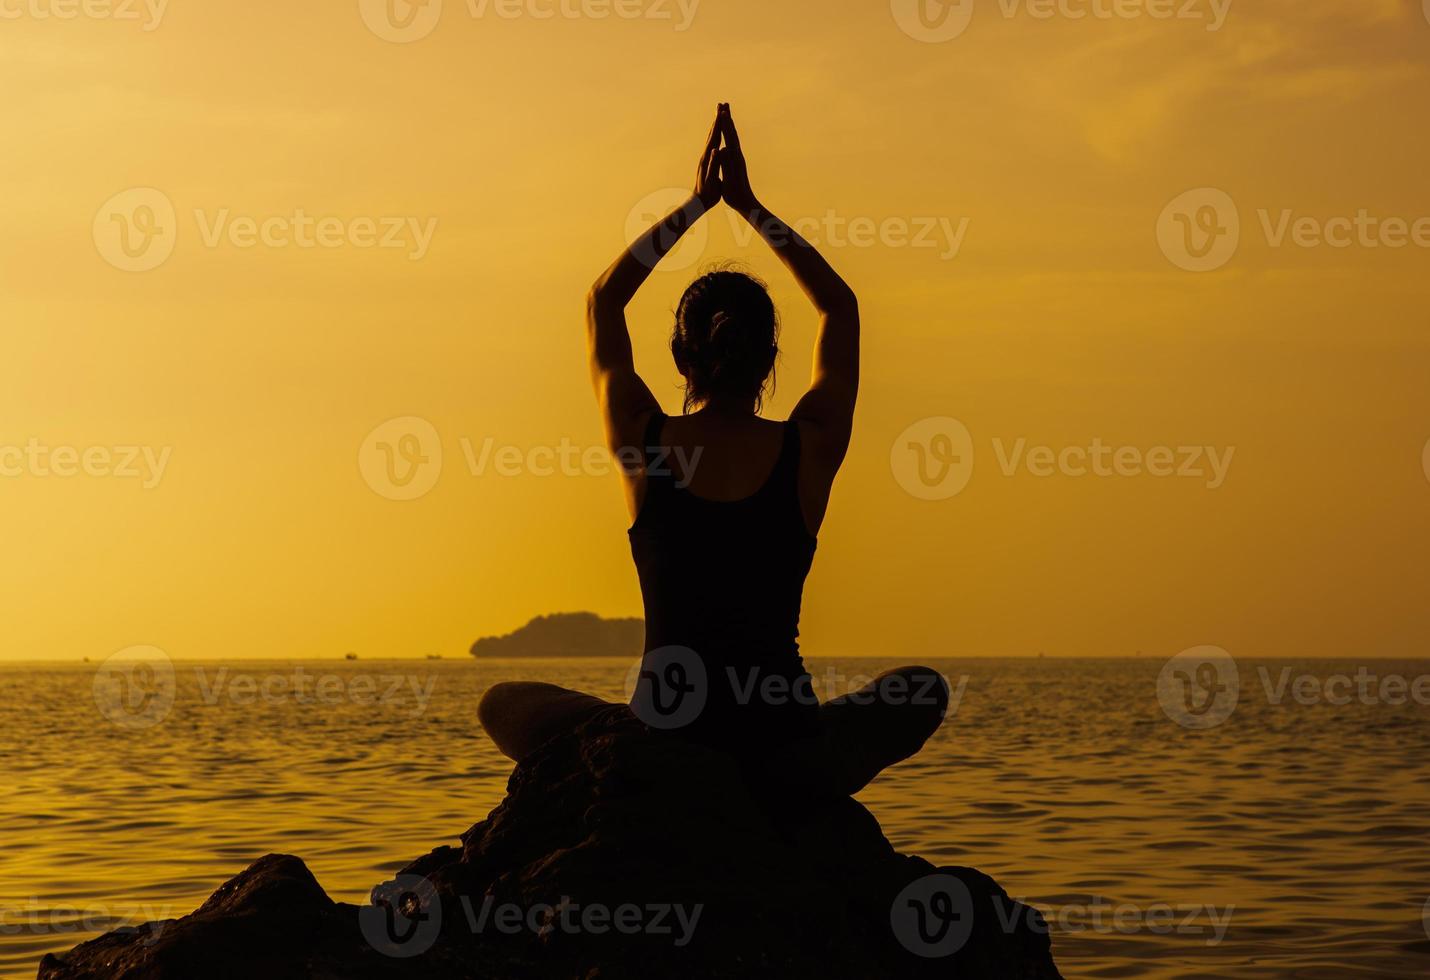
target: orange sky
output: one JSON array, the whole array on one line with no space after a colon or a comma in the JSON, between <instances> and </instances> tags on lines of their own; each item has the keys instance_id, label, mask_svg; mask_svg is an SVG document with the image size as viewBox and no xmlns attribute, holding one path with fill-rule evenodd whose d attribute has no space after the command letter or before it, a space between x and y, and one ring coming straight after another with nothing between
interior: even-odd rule
<instances>
[{"instance_id":1,"label":"orange sky","mask_svg":"<svg viewBox=\"0 0 1430 980\"><path fill-rule=\"evenodd\" d=\"M413 11L418 39L385 40L383 4L123 4L138 17L53 17L55 0L0 0L4 221L0 244L0 518L5 659L98 657L140 643L183 657L460 654L474 638L558 609L637 614L621 494L613 476L529 472L542 446L576 453L601 441L584 362L582 297L652 196L689 183L716 101L735 104L757 193L788 220L803 219L862 297L866 354L861 413L807 591L803 643L808 654L1159 654L1212 643L1239 655L1422 655L1430 626L1422 579L1430 524L1430 275L1429 186L1430 26L1418 0L1192 2L1189 19L1153 17L1157 2L976 0L956 37L926 42L906 5L625 0L627 15L594 19L600 0L460 1ZM772 413L787 413L805 380L814 318L784 271L718 213L701 245L656 276L630 312L639 366L670 411L680 400L666 345L671 308L699 263L738 257L771 281L785 318L785 360ZM373 491L382 474L374 428L397 416L425 419L444 453L428 493L402 502ZM966 427L961 493L918 500L906 429L944 416ZM1157 448L1209 447L1225 465L1220 475L1154 477ZM1084 474L1068 448L1124 450L1120 475ZM521 458L518 475L470 471L489 440ZM1065 465L1036 476L1037 461L1061 453Z\"/></svg>"}]
</instances>

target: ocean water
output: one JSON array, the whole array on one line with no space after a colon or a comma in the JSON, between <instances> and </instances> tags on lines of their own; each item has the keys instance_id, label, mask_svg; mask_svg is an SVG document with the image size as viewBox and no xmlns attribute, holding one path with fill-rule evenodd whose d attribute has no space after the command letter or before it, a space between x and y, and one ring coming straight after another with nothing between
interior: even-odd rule
<instances>
[{"instance_id":1,"label":"ocean water","mask_svg":"<svg viewBox=\"0 0 1430 980\"><path fill-rule=\"evenodd\" d=\"M1205 676L1205 688L1159 686L1161 660L932 660L956 691L956 709L922 754L888 772L861 794L895 845L934 862L978 867L1049 917L1056 959L1068 978L1417 977L1430 975L1430 717L1430 681L1411 689L1430 662L1240 661L1238 691ZM0 977L33 977L38 958L118 925L185 914L255 858L272 851L300 854L334 898L360 902L371 885L438 843L451 842L501 799L509 769L477 727L473 708L482 691L499 679L543 679L619 698L629 664L611 661L325 661L175 665L173 699L117 701L99 665L0 666L0 741L7 776L0 798ZM891 662L808 660L821 692L840 694Z\"/></svg>"}]
</instances>

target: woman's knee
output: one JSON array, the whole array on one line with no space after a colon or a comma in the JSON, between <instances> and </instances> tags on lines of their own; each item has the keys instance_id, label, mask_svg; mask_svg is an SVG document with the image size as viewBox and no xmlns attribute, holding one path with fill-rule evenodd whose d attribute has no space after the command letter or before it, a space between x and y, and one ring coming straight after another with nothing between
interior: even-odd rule
<instances>
[{"instance_id":1,"label":"woman's knee","mask_svg":"<svg viewBox=\"0 0 1430 980\"><path fill-rule=\"evenodd\" d=\"M519 681L495 683L482 694L477 706L477 718L482 727L489 731L501 728L503 721L511 718L524 705L530 704L532 698L553 686L539 682Z\"/></svg>"},{"instance_id":2,"label":"woman's knee","mask_svg":"<svg viewBox=\"0 0 1430 980\"><path fill-rule=\"evenodd\" d=\"M906 666L886 673L879 678L883 683L885 699L889 703L903 704L918 720L917 726L926 736L933 733L941 724L948 710L951 694L949 684L940 672L924 666Z\"/></svg>"}]
</instances>

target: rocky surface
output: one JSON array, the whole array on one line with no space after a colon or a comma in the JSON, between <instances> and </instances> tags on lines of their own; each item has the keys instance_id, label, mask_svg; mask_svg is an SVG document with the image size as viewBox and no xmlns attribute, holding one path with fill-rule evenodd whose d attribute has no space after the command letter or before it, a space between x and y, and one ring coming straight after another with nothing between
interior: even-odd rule
<instances>
[{"instance_id":1,"label":"rocky surface","mask_svg":"<svg viewBox=\"0 0 1430 980\"><path fill-rule=\"evenodd\" d=\"M270 854L221 887L200 909L183 918L108 934L41 962L39 980L222 980L226 978L510 978L939 977L967 980L1050 980L1057 977L1042 919L975 870L934 866L894 851L867 810L851 799L816 805L773 804L752 794L728 756L670 737L651 734L631 718L613 714L552 742L512 775L506 800L454 846L439 847L373 890L371 906L332 903L299 858Z\"/></svg>"}]
</instances>

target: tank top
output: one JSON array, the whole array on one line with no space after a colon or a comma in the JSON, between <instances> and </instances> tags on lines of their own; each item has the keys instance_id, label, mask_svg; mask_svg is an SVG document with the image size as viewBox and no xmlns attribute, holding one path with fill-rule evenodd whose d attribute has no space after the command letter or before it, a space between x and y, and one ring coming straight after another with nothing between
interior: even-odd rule
<instances>
[{"instance_id":1,"label":"tank top","mask_svg":"<svg viewBox=\"0 0 1430 980\"><path fill-rule=\"evenodd\" d=\"M628 534L646 611L645 664L673 649L693 652L703 685L703 705L698 715L679 726L685 734L741 752L764 743L813 733L818 709L797 642L803 588L817 546L805 523L799 493L800 434L797 422L784 421L781 452L766 482L750 496L730 502L700 498L683 485L689 477L661 437L668 416L657 410L647 426L644 442L646 485L643 503Z\"/></svg>"}]
</instances>

